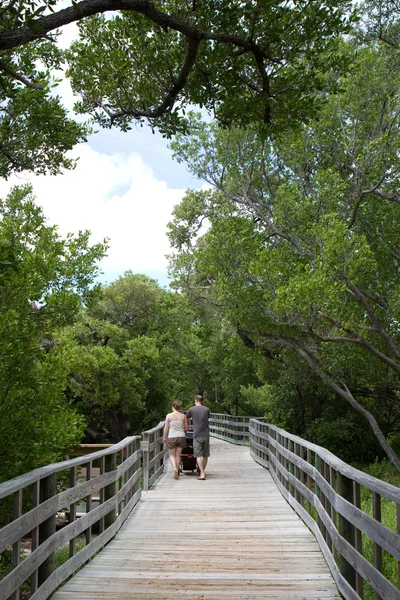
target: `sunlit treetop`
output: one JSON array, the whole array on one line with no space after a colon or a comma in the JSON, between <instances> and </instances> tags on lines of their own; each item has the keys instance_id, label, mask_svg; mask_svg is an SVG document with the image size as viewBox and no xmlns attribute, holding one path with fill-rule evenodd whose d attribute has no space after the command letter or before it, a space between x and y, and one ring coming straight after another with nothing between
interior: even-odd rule
<instances>
[{"instance_id":1,"label":"sunlit treetop","mask_svg":"<svg viewBox=\"0 0 400 600\"><path fill-rule=\"evenodd\" d=\"M91 115L102 126L129 129L134 121L147 121L167 136L185 128L185 107L195 105L206 109L225 126L256 123L268 133L287 128L310 119L327 93L336 87L337 75L346 66L337 47L340 36L351 28L356 17L350 0L245 1L181 0L174 2L139 0L73 0L69 8L56 0L20 2L11 0L3 3L0 12L0 72L6 84L0 94L0 109L3 120L10 111L7 103L25 87L33 96L36 89L48 91L52 79L44 76L40 61L43 55L44 70L62 63L65 57L57 48L57 32L70 23L79 22L80 35L66 55L73 89L80 97L77 107L78 112ZM8 131L0 132L0 152L7 141ZM19 113L24 114L23 106L18 106Z\"/></svg>"}]
</instances>

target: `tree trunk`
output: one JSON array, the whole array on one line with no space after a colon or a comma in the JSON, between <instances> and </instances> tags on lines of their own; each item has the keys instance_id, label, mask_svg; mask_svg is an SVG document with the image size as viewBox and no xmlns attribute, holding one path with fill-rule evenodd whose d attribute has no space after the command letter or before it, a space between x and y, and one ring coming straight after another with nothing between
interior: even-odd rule
<instances>
[{"instance_id":1,"label":"tree trunk","mask_svg":"<svg viewBox=\"0 0 400 600\"><path fill-rule=\"evenodd\" d=\"M328 380L328 385L343 398L360 414L367 420L374 435L390 461L395 467L400 474L400 459L388 443L374 416L361 405L357 401L345 385L345 389L343 389L333 381Z\"/></svg>"},{"instance_id":2,"label":"tree trunk","mask_svg":"<svg viewBox=\"0 0 400 600\"><path fill-rule=\"evenodd\" d=\"M293 349L306 360L311 368L322 380L326 382L329 387L344 399L360 414L368 421L373 434L389 459L400 474L400 459L388 443L374 416L360 404L359 404L345 384L340 385L334 381L321 370L315 358L310 355L297 341L279 338L278 342Z\"/></svg>"},{"instance_id":3,"label":"tree trunk","mask_svg":"<svg viewBox=\"0 0 400 600\"><path fill-rule=\"evenodd\" d=\"M295 339L282 338L277 336L271 336L271 341L293 349L307 362L312 370L334 391L349 403L352 407L368 421L373 434L389 459L400 474L400 459L388 443L374 416L360 404L359 404L345 384L340 385L324 373L320 368L316 359ZM252 346L246 342L247 347ZM255 343L252 349L255 349Z\"/></svg>"},{"instance_id":4,"label":"tree trunk","mask_svg":"<svg viewBox=\"0 0 400 600\"><path fill-rule=\"evenodd\" d=\"M121 441L128 436L128 429L126 421L121 412L117 409L107 408L104 413L104 416L115 442Z\"/></svg>"}]
</instances>

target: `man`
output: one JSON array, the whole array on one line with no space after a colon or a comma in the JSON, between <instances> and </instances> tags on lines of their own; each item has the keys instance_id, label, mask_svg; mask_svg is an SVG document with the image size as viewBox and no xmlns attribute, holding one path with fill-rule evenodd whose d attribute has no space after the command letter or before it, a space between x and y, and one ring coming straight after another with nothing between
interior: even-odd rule
<instances>
[{"instance_id":1,"label":"man","mask_svg":"<svg viewBox=\"0 0 400 600\"><path fill-rule=\"evenodd\" d=\"M205 471L210 453L210 443L209 424L210 412L209 408L203 406L203 397L200 395L196 395L195 400L195 406L188 410L186 414L188 421L191 417L193 425L193 447L194 453L200 473L198 479L199 480L205 480L206 478Z\"/></svg>"}]
</instances>

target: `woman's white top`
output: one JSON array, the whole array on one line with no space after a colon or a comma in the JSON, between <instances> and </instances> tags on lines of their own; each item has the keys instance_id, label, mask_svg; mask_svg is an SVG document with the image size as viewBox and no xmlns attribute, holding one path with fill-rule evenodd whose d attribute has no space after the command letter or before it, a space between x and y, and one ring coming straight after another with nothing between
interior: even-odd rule
<instances>
[{"instance_id":1,"label":"woman's white top","mask_svg":"<svg viewBox=\"0 0 400 600\"><path fill-rule=\"evenodd\" d=\"M183 418L175 419L168 419L169 425L168 438L185 437L186 437L185 431L184 428L184 416Z\"/></svg>"}]
</instances>

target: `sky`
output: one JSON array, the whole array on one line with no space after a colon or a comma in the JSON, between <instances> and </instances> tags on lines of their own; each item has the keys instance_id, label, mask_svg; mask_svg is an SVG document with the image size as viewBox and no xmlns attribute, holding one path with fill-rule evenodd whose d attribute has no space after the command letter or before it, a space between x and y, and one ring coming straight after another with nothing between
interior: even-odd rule
<instances>
[{"instance_id":1,"label":"sky","mask_svg":"<svg viewBox=\"0 0 400 600\"><path fill-rule=\"evenodd\" d=\"M128 270L138 273L143 273L157 280L161 286L169 286L166 255L170 250L166 230L174 206L180 202L187 188L200 188L204 184L191 176L183 165L173 160L167 141L157 133L153 134L150 127L134 127L130 132L122 133L115 130L102 130L90 136L87 143L76 146L69 155L79 159L76 169L56 176L45 175L37 176L27 173L12 176L8 181L0 180L0 197L4 196L12 185L31 182L38 204L43 207L48 224L57 225L62 236L88 229L92 232L91 242L96 243L110 237L108 255L99 265L103 273L100 278L100 282L109 283ZM72 110L74 99L68 82L64 80L57 90L65 106ZM69 25L64 35L64 46L75 36L75 30Z\"/></svg>"}]
</instances>

